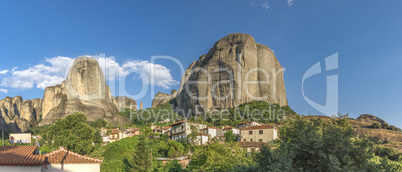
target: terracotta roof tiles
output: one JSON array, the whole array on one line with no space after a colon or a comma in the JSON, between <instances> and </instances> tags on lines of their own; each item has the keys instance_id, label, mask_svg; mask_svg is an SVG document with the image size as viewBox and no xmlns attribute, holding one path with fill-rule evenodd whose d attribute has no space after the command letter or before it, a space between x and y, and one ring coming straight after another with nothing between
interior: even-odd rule
<instances>
[{"instance_id":1,"label":"terracotta roof tiles","mask_svg":"<svg viewBox=\"0 0 402 172\"><path fill-rule=\"evenodd\" d=\"M0 165L45 165L44 157L40 155L35 155L35 152L37 148L37 146L3 146L5 147L0 147Z\"/></svg>"},{"instance_id":2,"label":"terracotta roof tiles","mask_svg":"<svg viewBox=\"0 0 402 172\"><path fill-rule=\"evenodd\" d=\"M60 163L67 164L101 164L102 162L103 161L95 158L94 158L81 155L67 150L63 148L60 149L45 155L46 158L45 159L46 162L52 164L62 164Z\"/></svg>"}]
</instances>

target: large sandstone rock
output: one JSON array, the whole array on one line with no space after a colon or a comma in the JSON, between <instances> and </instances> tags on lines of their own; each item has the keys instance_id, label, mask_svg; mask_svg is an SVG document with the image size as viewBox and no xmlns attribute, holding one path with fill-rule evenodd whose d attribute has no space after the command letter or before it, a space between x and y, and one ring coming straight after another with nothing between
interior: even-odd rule
<instances>
[{"instance_id":1,"label":"large sandstone rock","mask_svg":"<svg viewBox=\"0 0 402 172\"><path fill-rule=\"evenodd\" d=\"M120 105L116 106L113 100L110 89L106 83L104 75L96 59L91 57L78 57L74 62L65 81L60 85L46 88L44 95L42 108L43 120L39 125L53 124L58 119L64 118L69 115L78 112L85 114L87 116L87 120L90 122L100 119L111 121L113 125L123 124L126 122L131 123L129 119L117 115Z\"/></svg>"},{"instance_id":2,"label":"large sandstone rock","mask_svg":"<svg viewBox=\"0 0 402 172\"><path fill-rule=\"evenodd\" d=\"M0 100L0 129L8 131L17 132L25 132L28 128L36 125L38 121L38 117L37 110L41 110L41 105L36 105L37 102L42 102L42 99L27 100L23 100L21 96L17 96L12 98L6 97L2 100Z\"/></svg>"},{"instance_id":3,"label":"large sandstone rock","mask_svg":"<svg viewBox=\"0 0 402 172\"><path fill-rule=\"evenodd\" d=\"M158 92L155 96L155 97L152 102L152 108L154 108L158 106L166 103L170 101L168 100L171 100L171 95L164 93Z\"/></svg>"},{"instance_id":4,"label":"large sandstone rock","mask_svg":"<svg viewBox=\"0 0 402 172\"><path fill-rule=\"evenodd\" d=\"M158 92L155 96L155 97L152 102L152 108L154 108L158 106L166 103L173 99L177 96L178 91L174 89L170 92L170 94Z\"/></svg>"},{"instance_id":5,"label":"large sandstone rock","mask_svg":"<svg viewBox=\"0 0 402 172\"><path fill-rule=\"evenodd\" d=\"M221 110L231 108L241 104L255 100L265 101L272 104L278 104L281 106L287 105L286 93L285 88L282 67L272 51L264 45L256 43L253 37L247 34L238 33L231 34L219 40L209 51L206 55L201 56L199 60L192 62L182 78L180 88L176 95L170 97L176 101L176 108L186 114L191 113L208 112L214 110ZM168 95L155 96L155 105L168 101ZM255 82L260 80L260 83Z\"/></svg>"},{"instance_id":6,"label":"large sandstone rock","mask_svg":"<svg viewBox=\"0 0 402 172\"><path fill-rule=\"evenodd\" d=\"M112 103L113 101L113 103L118 109L119 110L121 111L125 109L131 109L135 110L137 109L137 105L135 100L133 98L121 96L117 96L119 97L114 97Z\"/></svg>"}]
</instances>

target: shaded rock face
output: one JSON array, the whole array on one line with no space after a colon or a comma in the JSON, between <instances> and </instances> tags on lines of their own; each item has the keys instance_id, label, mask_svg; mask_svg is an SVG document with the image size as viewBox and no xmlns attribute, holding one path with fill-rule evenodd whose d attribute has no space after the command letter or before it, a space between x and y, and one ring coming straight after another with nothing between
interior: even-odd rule
<instances>
[{"instance_id":1,"label":"shaded rock face","mask_svg":"<svg viewBox=\"0 0 402 172\"><path fill-rule=\"evenodd\" d=\"M117 96L119 97L114 97L112 103L113 101L113 104L117 107L119 111L121 111L128 108L131 109L135 110L137 109L137 105L135 100L131 98L122 96Z\"/></svg>"},{"instance_id":2,"label":"shaded rock face","mask_svg":"<svg viewBox=\"0 0 402 172\"><path fill-rule=\"evenodd\" d=\"M67 78L63 81L61 85L52 86L45 89L42 106L43 120L39 125L53 124L58 119L64 118L69 115L78 112L85 114L87 116L87 120L90 122L100 119L111 121L112 125L124 124L125 122L130 123L129 119L116 115L119 112L117 107L123 107L127 105L120 104L120 101L115 100L111 95L110 89L106 83L103 73L96 59L91 57L80 57L74 60L73 66L70 69ZM123 102L130 101L129 106L135 104L129 100L124 98Z\"/></svg>"},{"instance_id":3,"label":"shaded rock face","mask_svg":"<svg viewBox=\"0 0 402 172\"><path fill-rule=\"evenodd\" d=\"M265 101L272 104L278 104L281 106L287 105L286 92L284 82L282 67L272 51L264 45L256 43L253 37L249 35L240 33L231 34L221 39L211 48L207 54L200 57L200 59L191 63L181 80L180 90L174 96L165 94L156 95L153 103L153 107L169 100L175 98L177 109L187 114L191 113L206 112L214 110L222 110L235 107L241 104L255 100Z\"/></svg>"},{"instance_id":4,"label":"shaded rock face","mask_svg":"<svg viewBox=\"0 0 402 172\"><path fill-rule=\"evenodd\" d=\"M373 115L369 114L364 114L360 115L357 119L356 117L356 121L366 122L370 123L374 123L387 124L387 122Z\"/></svg>"},{"instance_id":5,"label":"shaded rock face","mask_svg":"<svg viewBox=\"0 0 402 172\"><path fill-rule=\"evenodd\" d=\"M16 132L22 132L26 131L30 127L35 126L40 119L39 117L41 114L42 108L41 110L41 105L37 105L36 103L41 103L42 99L27 100L23 100L21 96L17 96L12 98L7 97L0 101L0 129L5 130L10 130Z\"/></svg>"}]
</instances>

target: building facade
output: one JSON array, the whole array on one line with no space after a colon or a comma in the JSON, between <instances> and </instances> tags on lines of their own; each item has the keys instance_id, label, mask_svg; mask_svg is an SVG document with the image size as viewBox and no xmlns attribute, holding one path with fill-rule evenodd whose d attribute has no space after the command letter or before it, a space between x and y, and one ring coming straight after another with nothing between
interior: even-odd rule
<instances>
[{"instance_id":1,"label":"building facade","mask_svg":"<svg viewBox=\"0 0 402 172\"><path fill-rule=\"evenodd\" d=\"M245 128L240 130L240 141L243 142L259 142L266 143L274 140L278 138L278 133L276 128L269 126L268 126L264 125L266 126L253 126Z\"/></svg>"},{"instance_id":2,"label":"building facade","mask_svg":"<svg viewBox=\"0 0 402 172\"><path fill-rule=\"evenodd\" d=\"M176 141L182 139L186 139L191 133L191 126L194 126L199 130L203 128L206 128L206 125L202 124L194 123L192 123L186 120L182 120L184 121L179 121L170 125L172 127L171 130L171 138Z\"/></svg>"}]
</instances>

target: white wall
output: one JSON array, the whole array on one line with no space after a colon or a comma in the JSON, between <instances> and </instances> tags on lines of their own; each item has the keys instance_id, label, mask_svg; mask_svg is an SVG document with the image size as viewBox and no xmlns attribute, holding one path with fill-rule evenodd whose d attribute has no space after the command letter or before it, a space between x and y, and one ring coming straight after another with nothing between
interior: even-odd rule
<instances>
[{"instance_id":1,"label":"white wall","mask_svg":"<svg viewBox=\"0 0 402 172\"><path fill-rule=\"evenodd\" d=\"M40 165L36 166L29 166L15 165L11 166L13 165L0 165L0 172L41 172L41 167Z\"/></svg>"},{"instance_id":2,"label":"white wall","mask_svg":"<svg viewBox=\"0 0 402 172\"><path fill-rule=\"evenodd\" d=\"M43 166L41 172L62 172L60 171L67 172L100 172L100 165L98 164L66 164L62 166L61 164L54 164L52 165L48 164L47 167L49 169L45 169Z\"/></svg>"}]
</instances>

